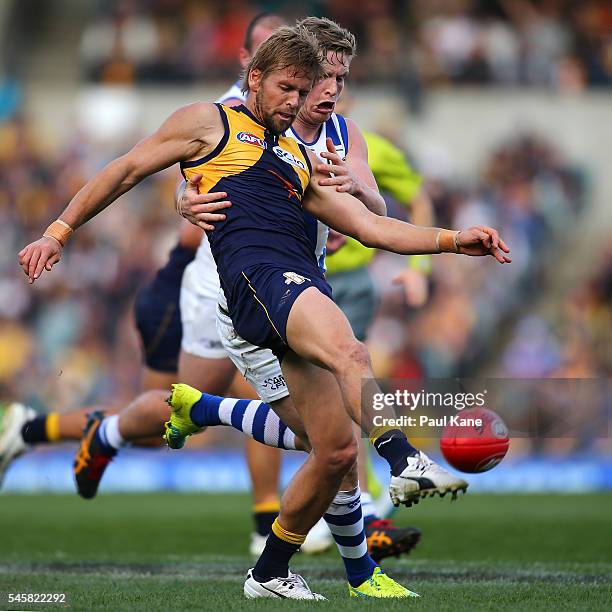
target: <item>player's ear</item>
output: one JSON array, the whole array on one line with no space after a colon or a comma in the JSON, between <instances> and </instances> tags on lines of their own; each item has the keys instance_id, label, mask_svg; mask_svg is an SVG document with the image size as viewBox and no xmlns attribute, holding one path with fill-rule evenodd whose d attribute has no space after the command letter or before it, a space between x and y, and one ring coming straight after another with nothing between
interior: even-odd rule
<instances>
[{"instance_id":1,"label":"player's ear","mask_svg":"<svg viewBox=\"0 0 612 612\"><path fill-rule=\"evenodd\" d=\"M258 69L254 69L249 72L248 79L249 91L257 93L261 83L262 75L262 71Z\"/></svg>"}]
</instances>

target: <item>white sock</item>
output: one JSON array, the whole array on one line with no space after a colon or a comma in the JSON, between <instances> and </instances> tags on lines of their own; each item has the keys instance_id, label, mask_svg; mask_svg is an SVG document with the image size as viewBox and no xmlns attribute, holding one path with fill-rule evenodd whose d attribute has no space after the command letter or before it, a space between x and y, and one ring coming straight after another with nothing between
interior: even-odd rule
<instances>
[{"instance_id":1,"label":"white sock","mask_svg":"<svg viewBox=\"0 0 612 612\"><path fill-rule=\"evenodd\" d=\"M119 415L113 415L105 418L100 426L100 436L108 445L115 449L119 449L125 445L125 441L122 437L119 431Z\"/></svg>"}]
</instances>

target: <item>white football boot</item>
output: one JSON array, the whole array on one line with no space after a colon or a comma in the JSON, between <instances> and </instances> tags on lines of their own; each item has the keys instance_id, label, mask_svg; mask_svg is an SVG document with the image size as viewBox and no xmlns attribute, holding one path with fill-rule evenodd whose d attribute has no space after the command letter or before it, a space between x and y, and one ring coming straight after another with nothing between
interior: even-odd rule
<instances>
[{"instance_id":1,"label":"white football boot","mask_svg":"<svg viewBox=\"0 0 612 612\"><path fill-rule=\"evenodd\" d=\"M418 503L419 499L429 496L433 497L437 493L442 497L448 493L452 493L452 498L456 499L458 491L466 492L468 485L466 481L452 474L428 458L426 454L420 451L414 456L407 457L407 465L400 475L391 477L389 488L391 500L395 506L403 504L409 507L414 503Z\"/></svg>"},{"instance_id":2,"label":"white football boot","mask_svg":"<svg viewBox=\"0 0 612 612\"><path fill-rule=\"evenodd\" d=\"M247 574L247 578L244 585L244 594L247 599L266 598L271 598L305 600L323 601L327 599L319 594L312 591L302 577L289 571L289 576L285 578L275 578L263 583L256 581L253 577L253 569L250 569Z\"/></svg>"},{"instance_id":3,"label":"white football boot","mask_svg":"<svg viewBox=\"0 0 612 612\"><path fill-rule=\"evenodd\" d=\"M10 464L18 457L25 452L28 448L21 434L21 430L24 424L36 416L36 411L19 403L10 403L6 408L0 407L0 487Z\"/></svg>"}]
</instances>

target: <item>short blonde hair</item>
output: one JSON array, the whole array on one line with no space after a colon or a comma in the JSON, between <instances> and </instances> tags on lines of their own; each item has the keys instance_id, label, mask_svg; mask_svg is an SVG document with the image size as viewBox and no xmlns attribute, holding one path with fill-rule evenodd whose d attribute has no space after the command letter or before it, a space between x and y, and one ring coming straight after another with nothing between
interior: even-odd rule
<instances>
[{"instance_id":1,"label":"short blonde hair","mask_svg":"<svg viewBox=\"0 0 612 612\"><path fill-rule=\"evenodd\" d=\"M307 28L298 25L293 27L285 26L278 28L266 41L261 44L249 62L243 75L241 87L243 92L249 91L248 76L254 69L262 72L262 80L271 73L289 68L294 68L296 73L303 73L312 78L313 82L318 81L325 73L323 64L324 58L321 53L317 39Z\"/></svg>"},{"instance_id":2,"label":"short blonde hair","mask_svg":"<svg viewBox=\"0 0 612 612\"><path fill-rule=\"evenodd\" d=\"M312 34L316 37L318 42L321 53L326 56L328 52L333 52L345 55L347 59L350 59L356 54L357 48L355 36L348 30L337 23L327 18L311 17L307 17L297 22L297 26L306 28Z\"/></svg>"}]
</instances>

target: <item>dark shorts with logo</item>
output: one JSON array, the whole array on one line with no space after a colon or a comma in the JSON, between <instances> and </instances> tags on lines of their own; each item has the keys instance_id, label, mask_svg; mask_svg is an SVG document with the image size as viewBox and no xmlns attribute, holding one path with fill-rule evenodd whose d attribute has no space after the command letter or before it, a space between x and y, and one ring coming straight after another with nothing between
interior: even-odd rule
<instances>
[{"instance_id":1,"label":"dark shorts with logo","mask_svg":"<svg viewBox=\"0 0 612 612\"><path fill-rule=\"evenodd\" d=\"M271 349L280 360L289 349L287 342L286 331L287 322L292 306L301 293L310 287L314 287L332 300L332 289L317 266L290 269L268 264L258 264L243 270L241 277L236 281L229 306L229 313L235 329L241 337L253 344Z\"/></svg>"}]
</instances>

